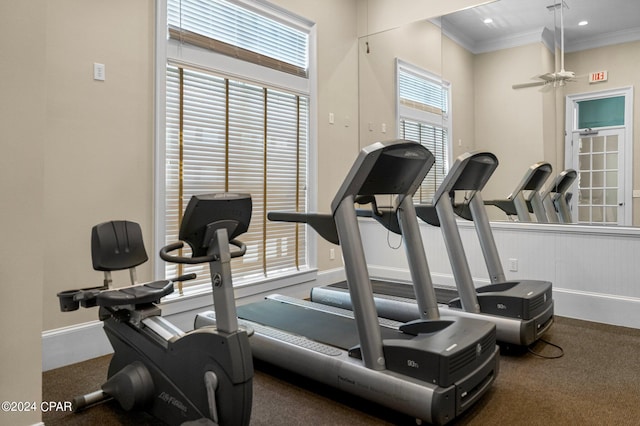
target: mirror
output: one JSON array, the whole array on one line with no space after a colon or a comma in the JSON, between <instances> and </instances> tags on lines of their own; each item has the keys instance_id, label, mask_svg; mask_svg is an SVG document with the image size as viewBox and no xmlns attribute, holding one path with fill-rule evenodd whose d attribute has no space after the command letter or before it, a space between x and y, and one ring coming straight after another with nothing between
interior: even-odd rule
<instances>
[{"instance_id":1,"label":"mirror","mask_svg":"<svg viewBox=\"0 0 640 426\"><path fill-rule=\"evenodd\" d=\"M397 127L398 118L397 113L396 74L398 57L407 64L434 75L440 79L442 71L442 43L440 25L431 18L494 0L452 0L436 2L426 2L422 0L404 0L391 2L387 0L358 0L359 66L359 123L360 145L363 146L376 141L395 138L400 134Z\"/></svg>"},{"instance_id":2,"label":"mirror","mask_svg":"<svg viewBox=\"0 0 640 426\"><path fill-rule=\"evenodd\" d=\"M513 89L513 84L533 82L533 77L554 71L554 14L546 10L544 1L525 2L510 0L501 1L458 12L442 17L443 74L446 79L470 81L471 88L467 90L470 102L460 98L453 108L454 120L454 144L491 152L498 156L500 165L483 191L485 200L506 198L515 188L530 165L542 160L550 162L554 170L562 170L563 160L557 142L556 100L560 88L551 86ZM533 27L523 24L539 8L545 13ZM506 220L507 216L497 208L488 208L492 220ZM494 16L492 24L482 22ZM469 118L461 122L460 116ZM516 22L514 30L512 22Z\"/></svg>"},{"instance_id":3,"label":"mirror","mask_svg":"<svg viewBox=\"0 0 640 426\"><path fill-rule=\"evenodd\" d=\"M612 92L636 85L639 81L634 64L640 44L640 3L632 0L615 0L604 4L595 0L564 0L562 9L558 0L526 2L519 0L501 0L493 3L458 12L442 17L443 47L443 76L460 71L461 65L451 53L450 45L462 46L473 54L474 97L473 102L474 145L476 149L486 149L498 155L502 163L487 187L485 198L504 198L510 193L529 166L542 159L552 164L555 176L568 167L580 170L582 179L572 187L574 219L595 224L640 225L639 203L632 198L632 191L638 184L632 181L632 170L638 161L630 157L633 151L632 128L639 118L629 115L624 125L625 129L607 137L606 132L594 137L583 137L571 129L578 112L567 100L576 96L593 97L618 96ZM591 73L609 77L594 83L588 80ZM492 219L504 219L502 212L492 212ZM595 166L601 158L606 166ZM631 111L633 104L629 101L626 108ZM493 22L483 22L488 18L493 18Z\"/></svg>"},{"instance_id":4,"label":"mirror","mask_svg":"<svg viewBox=\"0 0 640 426\"><path fill-rule=\"evenodd\" d=\"M396 138L398 134L396 110L397 106L396 91L396 59L398 58L424 70L428 70L436 75L441 73L442 64L441 51L442 46L440 28L427 20L421 20L392 29L359 38L359 91L360 113L360 146L364 147L377 141Z\"/></svg>"},{"instance_id":5,"label":"mirror","mask_svg":"<svg viewBox=\"0 0 640 426\"><path fill-rule=\"evenodd\" d=\"M501 0L446 15L439 19L420 20L373 34L364 35L359 39L360 145L397 136L396 57L442 78L444 84L451 88L450 97L451 109L443 120L450 119L451 159L463 152L476 149L492 151L500 160L500 165L484 191L484 199L506 198L516 186L530 165L542 160L552 163L555 176L566 168L565 110L567 97L579 93L599 93L615 88L630 87L640 83L640 77L634 67L640 48L640 3L633 0L614 0L605 4L594 0L564 0L563 19L565 69L573 71L576 77L566 81L515 89L513 85L541 82L538 76L559 71L561 56L559 6L553 7L554 0L544 1ZM608 71L608 80L595 83L588 83L589 74L597 71ZM627 224L640 225L640 199L633 199L634 219ZM640 176L634 181L627 177L626 193L630 202L632 189L640 186ZM491 209L491 219L504 221L506 216L496 209ZM639 152L630 162L634 167L640 162ZM637 112L629 121L631 126L639 121ZM577 25L582 18L592 20L585 26ZM529 27L535 16L540 16L535 27ZM484 24L483 19L493 17L493 24ZM476 30L471 35L461 30ZM597 202L595 192L589 197Z\"/></svg>"}]
</instances>

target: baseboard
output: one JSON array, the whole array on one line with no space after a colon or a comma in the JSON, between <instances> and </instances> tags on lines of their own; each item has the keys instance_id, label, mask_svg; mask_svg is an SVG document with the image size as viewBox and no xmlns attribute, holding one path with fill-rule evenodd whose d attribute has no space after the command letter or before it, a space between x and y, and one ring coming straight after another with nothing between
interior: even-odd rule
<instances>
[{"instance_id":1,"label":"baseboard","mask_svg":"<svg viewBox=\"0 0 640 426\"><path fill-rule=\"evenodd\" d=\"M633 328L640 328L640 321L638 318L638 312L640 312L640 298L636 298L596 293L583 292L559 288L554 287L553 292L555 307L554 311L556 315L561 316L589 321Z\"/></svg>"},{"instance_id":2,"label":"baseboard","mask_svg":"<svg viewBox=\"0 0 640 426\"><path fill-rule=\"evenodd\" d=\"M102 323L98 320L67 327L46 331L42 333L42 369L45 371L94 358L112 353L112 348L105 334L102 329Z\"/></svg>"},{"instance_id":3,"label":"baseboard","mask_svg":"<svg viewBox=\"0 0 640 426\"><path fill-rule=\"evenodd\" d=\"M112 353L112 348L102 329L102 323L98 320L71 326L42 332L42 369L45 371L61 367ZM276 283L270 282L262 286L254 286L252 291L240 288L235 292L238 303L243 304L262 299L266 295L276 292L294 297L305 298L309 297L311 288L320 285L326 285L345 280L344 268L340 267L331 270L314 273L301 280L295 281L286 279ZM193 320L196 313L212 306L211 294L209 293L187 299L183 302L170 302L162 306L163 314L167 319L183 330L187 331L193 328Z\"/></svg>"}]
</instances>

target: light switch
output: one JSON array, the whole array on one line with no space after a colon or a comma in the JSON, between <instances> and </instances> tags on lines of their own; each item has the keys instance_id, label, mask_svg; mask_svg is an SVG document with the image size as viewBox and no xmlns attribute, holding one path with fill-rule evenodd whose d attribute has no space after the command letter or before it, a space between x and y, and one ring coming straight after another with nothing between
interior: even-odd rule
<instances>
[{"instance_id":1,"label":"light switch","mask_svg":"<svg viewBox=\"0 0 640 426\"><path fill-rule=\"evenodd\" d=\"M100 81L104 81L105 79L105 65L103 64L98 63L94 63L94 80Z\"/></svg>"}]
</instances>

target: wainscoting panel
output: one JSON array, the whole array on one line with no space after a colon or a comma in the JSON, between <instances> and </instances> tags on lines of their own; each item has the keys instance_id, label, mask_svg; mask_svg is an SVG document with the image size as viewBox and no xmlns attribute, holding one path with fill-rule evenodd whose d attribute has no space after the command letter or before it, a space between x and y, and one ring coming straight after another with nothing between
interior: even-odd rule
<instances>
[{"instance_id":1,"label":"wainscoting panel","mask_svg":"<svg viewBox=\"0 0 640 426\"><path fill-rule=\"evenodd\" d=\"M640 229L633 228L550 224L497 222L491 224L505 274L508 280L526 279L547 280L553 283L554 289L555 311L557 315L629 327L640 328ZM371 219L359 219L371 275L375 278L386 279L410 280L406 258L400 237L390 233ZM431 273L436 284L455 285L441 230L421 222L421 232ZM473 222L459 221L459 227L471 273L477 286L488 283L488 275ZM517 271L510 270L511 259L516 259Z\"/></svg>"}]
</instances>

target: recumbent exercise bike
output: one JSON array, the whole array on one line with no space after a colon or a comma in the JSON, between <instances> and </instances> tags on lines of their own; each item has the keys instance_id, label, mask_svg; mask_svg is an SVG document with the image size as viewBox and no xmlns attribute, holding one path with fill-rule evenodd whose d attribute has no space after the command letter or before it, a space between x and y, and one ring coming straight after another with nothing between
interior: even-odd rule
<instances>
[{"instance_id":1,"label":"recumbent exercise bike","mask_svg":"<svg viewBox=\"0 0 640 426\"><path fill-rule=\"evenodd\" d=\"M252 207L250 194L217 193L192 197L185 211L179 233L179 239L188 243L192 251L192 257L177 256L171 253L184 247L181 241L162 248L160 257L169 262L187 264L210 263L214 303L218 318L217 326L204 328L185 333L162 317L160 309L156 304L164 296L173 292L173 283L196 277L191 274L171 280L163 280L139 285L135 284L135 267L148 260L138 223L126 221L112 221L96 225L92 230L92 259L94 269L105 272L104 286L62 292L58 294L62 311L73 311L80 307L99 306L99 316L114 352L108 371L108 378L101 390L73 399L74 410L78 411L111 398L116 399L125 410L143 410L169 424L195 423L202 424L249 425L252 400L253 363L248 339L251 332L238 327L230 264L230 258L244 255L246 246L234 238L248 230ZM133 286L111 290L111 271L129 269ZM240 250L230 251L230 244Z\"/></svg>"}]
</instances>

